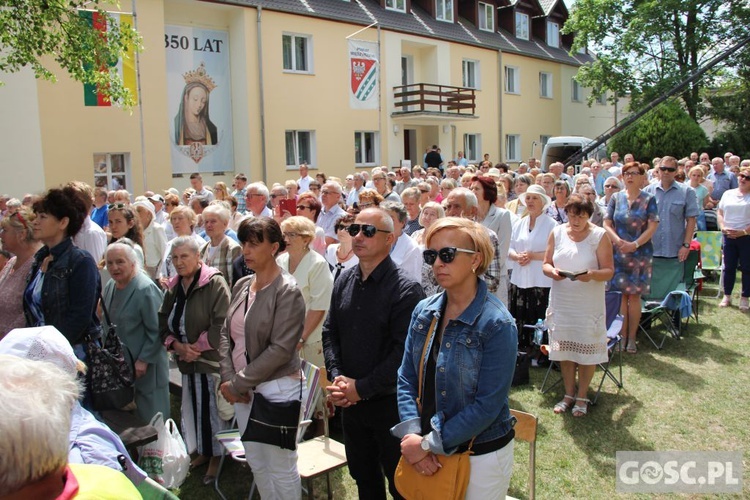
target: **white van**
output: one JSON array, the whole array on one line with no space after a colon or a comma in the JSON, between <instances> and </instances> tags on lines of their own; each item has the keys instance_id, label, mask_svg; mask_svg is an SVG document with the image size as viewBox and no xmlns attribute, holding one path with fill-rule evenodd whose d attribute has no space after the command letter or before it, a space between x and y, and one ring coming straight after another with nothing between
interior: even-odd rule
<instances>
[{"instance_id":1,"label":"white van","mask_svg":"<svg viewBox=\"0 0 750 500\"><path fill-rule=\"evenodd\" d=\"M557 136L549 138L543 149L541 159L542 169L544 172L548 171L549 165L555 162L560 162L564 163L572 156L588 145L592 143L592 139L580 136ZM591 159L602 157L606 155L605 145L601 146L586 156Z\"/></svg>"}]
</instances>

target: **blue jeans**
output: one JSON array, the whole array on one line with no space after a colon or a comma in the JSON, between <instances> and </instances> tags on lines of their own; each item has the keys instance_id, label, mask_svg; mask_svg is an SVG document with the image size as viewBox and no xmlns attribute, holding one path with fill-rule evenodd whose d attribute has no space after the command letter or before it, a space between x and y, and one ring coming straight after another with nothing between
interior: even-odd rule
<instances>
[{"instance_id":1,"label":"blue jeans","mask_svg":"<svg viewBox=\"0 0 750 500\"><path fill-rule=\"evenodd\" d=\"M742 273L742 284L741 297L750 297L750 235L746 235L738 238L732 239L724 237L724 284L724 295L731 295L735 284L738 265Z\"/></svg>"}]
</instances>

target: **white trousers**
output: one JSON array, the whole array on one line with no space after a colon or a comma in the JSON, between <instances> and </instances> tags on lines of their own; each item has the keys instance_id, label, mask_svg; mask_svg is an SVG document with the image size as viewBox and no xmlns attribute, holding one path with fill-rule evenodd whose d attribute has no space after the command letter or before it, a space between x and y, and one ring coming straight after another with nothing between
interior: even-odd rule
<instances>
[{"instance_id":1,"label":"white trousers","mask_svg":"<svg viewBox=\"0 0 750 500\"><path fill-rule=\"evenodd\" d=\"M276 446L253 442L243 442L247 461L251 469L260 495L263 500L295 500L301 498L301 483L297 465L298 456L296 451L282 449ZM271 402L283 402L299 398L300 384L299 378L288 377L278 379L263 383L256 387L256 392L260 393ZM240 432L244 433L252 404L236 403L235 410Z\"/></svg>"},{"instance_id":2,"label":"white trousers","mask_svg":"<svg viewBox=\"0 0 750 500\"><path fill-rule=\"evenodd\" d=\"M514 454L514 439L504 447L497 451L478 456L470 456L470 462L471 468L469 484L465 498L467 500L504 500L508 490L513 468Z\"/></svg>"}]
</instances>

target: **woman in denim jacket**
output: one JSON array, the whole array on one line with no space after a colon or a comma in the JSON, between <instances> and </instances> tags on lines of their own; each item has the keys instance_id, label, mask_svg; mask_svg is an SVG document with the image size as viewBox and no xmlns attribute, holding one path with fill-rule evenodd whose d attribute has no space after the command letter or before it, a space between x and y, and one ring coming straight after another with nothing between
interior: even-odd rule
<instances>
[{"instance_id":1,"label":"woman in denim jacket","mask_svg":"<svg viewBox=\"0 0 750 500\"><path fill-rule=\"evenodd\" d=\"M71 344L77 357L85 362L84 342L87 336L95 339L100 336L101 328L96 309L101 289L99 274L95 259L86 251L73 245L72 239L81 229L89 207L71 186L50 189L44 197L32 206L37 216L32 225L34 237L45 244L35 255L24 296L24 311L28 327L48 325L56 327Z\"/></svg>"},{"instance_id":2,"label":"woman in denim jacket","mask_svg":"<svg viewBox=\"0 0 750 500\"><path fill-rule=\"evenodd\" d=\"M508 405L508 396L515 367L517 344L517 330L513 319L503 304L487 290L485 283L480 278L493 258L493 247L486 232L477 224L466 219L444 218L432 225L426 236L425 263L432 266L436 278L445 291L421 301L413 312L398 380L398 400L401 423L392 429L393 435L401 439L402 455L418 472L427 475L440 474L440 456L466 451L472 441L471 472L466 499L504 498L508 488L513 464L513 424ZM418 372L423 354L424 360L422 397L418 404Z\"/></svg>"}]
</instances>

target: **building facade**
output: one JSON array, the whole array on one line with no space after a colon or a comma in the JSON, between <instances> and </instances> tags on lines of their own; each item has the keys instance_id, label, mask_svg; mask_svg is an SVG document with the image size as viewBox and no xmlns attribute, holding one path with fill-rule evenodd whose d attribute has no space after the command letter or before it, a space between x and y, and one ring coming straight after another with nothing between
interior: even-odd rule
<instances>
[{"instance_id":1,"label":"building facade","mask_svg":"<svg viewBox=\"0 0 750 500\"><path fill-rule=\"evenodd\" d=\"M574 81L575 72L591 55L569 53L572 36L559 34L569 13L562 0L330 0L244 0L213 2L190 0L139 0L136 5L120 4L120 10L135 11L135 24L143 38L143 49L137 58L138 106L128 113L116 107L85 106L82 85L60 74L58 83L38 82L27 72L0 77L7 85L0 90L0 125L6 154L0 157L2 172L18 172L5 182L2 191L17 196L76 179L111 188L122 186L135 193L187 187L189 172L202 171L205 182L230 181L236 171L269 184L296 177L297 164L307 162L313 171L338 176L379 165L421 164L425 150L436 143L446 161L462 150L469 161L480 161L486 152L494 162L505 161L513 165L539 154L547 137L559 135L596 136L614 124L614 109L607 103L586 106L588 92Z\"/></svg>"}]
</instances>

